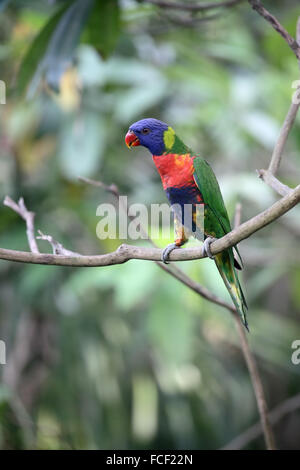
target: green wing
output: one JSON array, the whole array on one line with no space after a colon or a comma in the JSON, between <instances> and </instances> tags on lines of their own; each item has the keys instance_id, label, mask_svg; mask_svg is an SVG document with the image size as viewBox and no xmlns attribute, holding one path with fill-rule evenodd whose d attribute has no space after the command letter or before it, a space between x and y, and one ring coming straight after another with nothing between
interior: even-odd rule
<instances>
[{"instance_id":1,"label":"green wing","mask_svg":"<svg viewBox=\"0 0 300 470\"><path fill-rule=\"evenodd\" d=\"M220 235L224 235L231 231L231 227L227 211L223 199L218 182L214 173L209 164L201 157L197 157L193 159L194 173L194 180L202 195L204 202L207 206L214 214L220 225L223 233Z\"/></svg>"},{"instance_id":2,"label":"green wing","mask_svg":"<svg viewBox=\"0 0 300 470\"><path fill-rule=\"evenodd\" d=\"M194 171L194 179L197 186L202 195L203 201L205 205L205 212L204 229L207 236L211 235L219 238L231 231L231 227L228 215L216 176L208 163L200 157L195 157L193 161ZM248 329L248 325L246 316L247 304L236 272L234 267L241 269L239 264L234 257L232 248L230 248L216 255L215 260L218 269L228 291L239 313L246 328ZM236 247L234 247L241 261L242 261L238 251Z\"/></svg>"},{"instance_id":3,"label":"green wing","mask_svg":"<svg viewBox=\"0 0 300 470\"><path fill-rule=\"evenodd\" d=\"M218 182L212 169L208 163L201 157L195 157L193 161L194 171L194 179L196 184L202 195L204 203L207 207L208 211L214 215L214 218L210 217L208 212L208 218L214 219L213 226L213 230L215 233L217 238L219 238L231 231L231 225ZM236 247L234 247L240 259L242 264L241 257Z\"/></svg>"}]
</instances>

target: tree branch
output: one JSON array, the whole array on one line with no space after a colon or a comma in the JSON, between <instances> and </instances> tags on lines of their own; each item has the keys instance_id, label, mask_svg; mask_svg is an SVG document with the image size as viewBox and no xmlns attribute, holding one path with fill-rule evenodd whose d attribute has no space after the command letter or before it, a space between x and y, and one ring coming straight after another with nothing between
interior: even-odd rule
<instances>
[{"instance_id":1,"label":"tree branch","mask_svg":"<svg viewBox=\"0 0 300 470\"><path fill-rule=\"evenodd\" d=\"M284 196L290 194L293 190L288 186L279 181L274 175L267 170L261 169L262 170L257 170L258 176L269 186L276 192L282 196Z\"/></svg>"},{"instance_id":2,"label":"tree branch","mask_svg":"<svg viewBox=\"0 0 300 470\"><path fill-rule=\"evenodd\" d=\"M248 0L248 1L252 8L266 20L283 38L287 43L298 59L300 61L300 46L297 41L293 38L279 22L274 15L273 15L262 5L260 0Z\"/></svg>"},{"instance_id":3,"label":"tree branch","mask_svg":"<svg viewBox=\"0 0 300 470\"><path fill-rule=\"evenodd\" d=\"M0 249L0 259L37 264L46 264L77 267L82 266L88 267L105 266L117 264L121 264L131 259L136 259L156 261L161 261L162 250L157 248L148 248L123 244L115 251L107 254L90 256L72 256L54 255L38 253L33 253L4 249ZM216 254L224 250L237 244L242 240L246 239L254 233L272 222L294 207L300 200L300 184L292 192L273 204L272 206L230 232L223 237L214 241L211 245L211 250L212 254ZM202 247L194 247L192 248L183 248L179 250L174 250L170 255L170 261L182 261L199 259L203 258Z\"/></svg>"},{"instance_id":4,"label":"tree branch","mask_svg":"<svg viewBox=\"0 0 300 470\"><path fill-rule=\"evenodd\" d=\"M70 256L33 253L4 249L0 249L0 259L37 264L47 264L63 266L84 267L97 267L117 264L121 264L131 259L137 259L153 261L161 261L162 250L158 248L148 248L130 245L122 244L116 251L102 255L86 256ZM290 210L300 202L300 185L267 209L230 232L223 237L214 241L210 247L213 255L237 244L272 222ZM170 255L170 261L183 261L199 259L203 258L202 247L193 247L174 250Z\"/></svg>"},{"instance_id":5,"label":"tree branch","mask_svg":"<svg viewBox=\"0 0 300 470\"><path fill-rule=\"evenodd\" d=\"M34 223L35 213L28 211L24 202L24 199L22 198L19 199L18 204L14 201L8 196L6 196L3 202L5 206L9 207L23 218L26 224L26 230L28 242L31 252L37 254L39 253L39 251L35 237L34 232Z\"/></svg>"}]
</instances>

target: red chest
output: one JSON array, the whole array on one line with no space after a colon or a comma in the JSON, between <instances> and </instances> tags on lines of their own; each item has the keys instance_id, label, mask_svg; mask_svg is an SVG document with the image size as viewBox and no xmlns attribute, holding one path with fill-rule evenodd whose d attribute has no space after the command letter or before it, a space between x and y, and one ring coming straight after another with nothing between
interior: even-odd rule
<instances>
[{"instance_id":1,"label":"red chest","mask_svg":"<svg viewBox=\"0 0 300 470\"><path fill-rule=\"evenodd\" d=\"M163 187L166 191L167 188L173 187L173 188L185 186L196 186L193 177L193 160L189 154L180 155L176 154L167 154L165 155L157 156L153 156L153 160L160 175L162 180Z\"/></svg>"}]
</instances>

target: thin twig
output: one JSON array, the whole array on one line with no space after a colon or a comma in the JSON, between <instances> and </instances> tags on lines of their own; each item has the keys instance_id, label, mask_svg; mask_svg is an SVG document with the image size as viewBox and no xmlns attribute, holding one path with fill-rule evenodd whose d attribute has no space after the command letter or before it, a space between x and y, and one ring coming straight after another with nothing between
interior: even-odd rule
<instances>
[{"instance_id":1,"label":"thin twig","mask_svg":"<svg viewBox=\"0 0 300 470\"><path fill-rule=\"evenodd\" d=\"M246 430L223 447L221 450L239 450L244 448L251 442L259 437L263 432L261 422L258 422ZM299 409L300 407L300 394L298 394L288 399L274 408L269 412L269 420L272 425L276 424L285 416Z\"/></svg>"},{"instance_id":2,"label":"thin twig","mask_svg":"<svg viewBox=\"0 0 300 470\"><path fill-rule=\"evenodd\" d=\"M23 218L26 223L26 230L28 242L31 252L37 254L39 253L39 251L35 237L34 232L34 223L35 213L27 210L23 197L19 199L18 204L14 201L8 196L6 196L3 202L5 206L9 207Z\"/></svg>"},{"instance_id":3,"label":"thin twig","mask_svg":"<svg viewBox=\"0 0 300 470\"><path fill-rule=\"evenodd\" d=\"M235 312L235 308L230 304L220 298L211 292L206 288L195 281L188 276L180 269L176 266L173 265L169 268L168 265L161 263L157 263L160 267L162 269L167 272L182 283L198 294L202 297L209 301L225 308L232 313Z\"/></svg>"},{"instance_id":4,"label":"thin twig","mask_svg":"<svg viewBox=\"0 0 300 470\"><path fill-rule=\"evenodd\" d=\"M36 238L38 239L46 241L52 246L53 254L59 255L70 256L82 256L79 253L71 251L67 249L59 242L54 239L51 235L47 235L43 234L41 230L38 230L39 236Z\"/></svg>"},{"instance_id":5,"label":"thin twig","mask_svg":"<svg viewBox=\"0 0 300 470\"><path fill-rule=\"evenodd\" d=\"M108 185L104 183L101 181L96 180L84 177L79 177L78 180L87 184L91 184L90 185L103 188L104 190L111 193L118 198L119 198L120 194L118 189L116 185L114 184Z\"/></svg>"},{"instance_id":6,"label":"thin twig","mask_svg":"<svg viewBox=\"0 0 300 470\"><path fill-rule=\"evenodd\" d=\"M240 342L244 357L250 374L251 380L255 395L258 409L266 443L267 449L271 450L275 450L275 441L273 431L269 421L267 404L262 383L254 356L249 346L245 331L238 314L234 311L234 316L237 330L240 338ZM235 228L239 227L241 219L241 205L237 205L235 217Z\"/></svg>"},{"instance_id":7,"label":"thin twig","mask_svg":"<svg viewBox=\"0 0 300 470\"><path fill-rule=\"evenodd\" d=\"M248 1L252 8L264 18L283 38L287 43L298 59L300 61L300 47L298 43L286 30L279 22L274 15L273 15L262 5L260 0L248 0Z\"/></svg>"}]
</instances>

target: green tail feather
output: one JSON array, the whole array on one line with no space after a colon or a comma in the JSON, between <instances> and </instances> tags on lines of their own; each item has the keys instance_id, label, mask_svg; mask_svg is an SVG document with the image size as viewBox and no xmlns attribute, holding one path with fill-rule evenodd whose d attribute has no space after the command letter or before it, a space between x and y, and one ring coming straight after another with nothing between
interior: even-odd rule
<instances>
[{"instance_id":1,"label":"green tail feather","mask_svg":"<svg viewBox=\"0 0 300 470\"><path fill-rule=\"evenodd\" d=\"M236 271L234 267L234 259L232 250L227 250L215 256L215 262L220 274L229 293L246 329L249 331L249 329L246 315L247 305Z\"/></svg>"}]
</instances>

